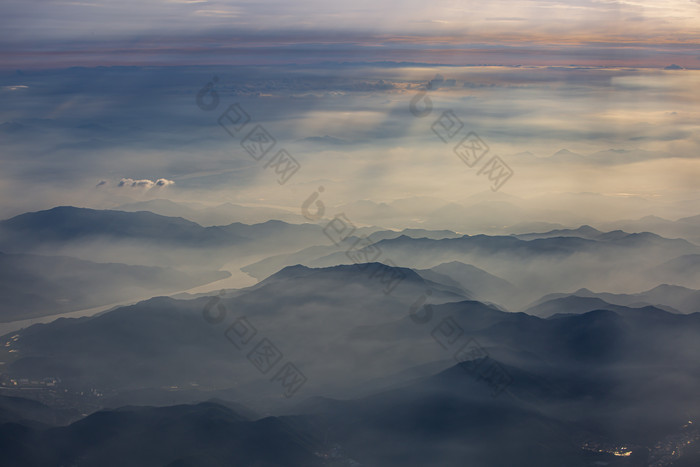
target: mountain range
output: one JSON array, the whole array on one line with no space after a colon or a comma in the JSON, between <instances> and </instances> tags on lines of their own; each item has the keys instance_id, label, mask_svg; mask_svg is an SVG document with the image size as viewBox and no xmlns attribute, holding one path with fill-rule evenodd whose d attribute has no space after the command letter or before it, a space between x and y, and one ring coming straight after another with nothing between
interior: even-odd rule
<instances>
[{"instance_id":1,"label":"mountain range","mask_svg":"<svg viewBox=\"0 0 700 467\"><path fill-rule=\"evenodd\" d=\"M520 465L557 466L674 466L697 462L700 371L696 364L700 343L700 291L693 287L700 248L689 241L646 232L602 231L589 226L513 235L462 235L450 230L361 228L335 246L321 225L269 222L204 227L191 221L144 212L102 211L65 207L18 216L0 223L0 261L9 320L145 294L153 298L80 318L61 318L0 336L0 441L3 465L115 465L376 466L471 465L488 467ZM159 296L226 278L237 267L261 280L249 287ZM121 258L121 263L98 262L109 255ZM169 256L165 264L153 265L160 255ZM352 251L361 240L367 250ZM77 257L56 255L68 251Z\"/></svg>"}]
</instances>

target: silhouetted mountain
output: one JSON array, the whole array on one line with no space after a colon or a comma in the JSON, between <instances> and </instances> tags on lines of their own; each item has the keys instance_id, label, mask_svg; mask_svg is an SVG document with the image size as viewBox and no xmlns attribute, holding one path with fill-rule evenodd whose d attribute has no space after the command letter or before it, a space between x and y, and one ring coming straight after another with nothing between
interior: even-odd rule
<instances>
[{"instance_id":1,"label":"silhouetted mountain","mask_svg":"<svg viewBox=\"0 0 700 467\"><path fill-rule=\"evenodd\" d=\"M98 412L68 426L41 430L33 430L17 425L0 425L0 443L3 454L3 465L23 467L56 465L123 466L226 466L237 465L250 467L287 465L302 466L319 466L323 465L315 453L322 445L295 428L293 424L282 419L268 418L252 421L219 404L211 403L156 408L150 407L126 407L115 410Z\"/></svg>"},{"instance_id":2,"label":"silhouetted mountain","mask_svg":"<svg viewBox=\"0 0 700 467\"><path fill-rule=\"evenodd\" d=\"M696 244L700 244L700 227L697 222L698 216L689 217L673 221L656 216L646 216L642 218L634 220L623 220L605 223L600 227L606 230L623 230L627 232L652 232L668 238L684 238Z\"/></svg>"},{"instance_id":3,"label":"silhouetted mountain","mask_svg":"<svg viewBox=\"0 0 700 467\"><path fill-rule=\"evenodd\" d=\"M244 240L216 227L205 228L193 222L178 218L167 217L144 211L130 213L121 211L97 210L63 206L44 211L23 214L0 222L0 232L3 244L7 244L16 249L18 245L29 248L34 244L83 241L96 237L101 238L128 239L185 245L231 245Z\"/></svg>"},{"instance_id":4,"label":"silhouetted mountain","mask_svg":"<svg viewBox=\"0 0 700 467\"><path fill-rule=\"evenodd\" d=\"M145 211L127 212L123 211L97 210L65 206L43 211L23 214L0 222L0 228L4 241L12 241L21 244L30 244L34 242L55 242L84 240L93 237L122 238L180 244L186 246L224 246L262 238L267 238L274 234L285 235L298 231L300 235L320 234L320 227L310 224L291 224L274 220L252 225L243 224L238 222L223 226L205 227L178 217L168 217Z\"/></svg>"},{"instance_id":5,"label":"silhouetted mountain","mask_svg":"<svg viewBox=\"0 0 700 467\"><path fill-rule=\"evenodd\" d=\"M484 270L513 284L520 292L515 296L507 293L500 296L488 296L489 300L510 307L519 308L545 294L584 286L592 289L622 287L634 281L641 288L648 288L658 285L660 281L645 271L649 264L660 263L683 254L696 253L700 248L682 239L666 239L651 233L629 234L622 232L601 233L595 240L571 236L561 236L523 240L513 236L489 236L485 235L467 236L451 239L416 239L405 236L379 241L372 248L386 258L401 266L417 269L429 269L442 263L456 261L471 265ZM314 267L325 267L337 264L346 264L351 261L343 251L338 251L305 263ZM678 283L672 276L663 282ZM467 286L473 293L478 294L473 288Z\"/></svg>"},{"instance_id":6,"label":"silhouetted mountain","mask_svg":"<svg viewBox=\"0 0 700 467\"><path fill-rule=\"evenodd\" d=\"M441 264L432 268L433 271L447 276L454 280L462 287L473 292L477 299L506 305L510 305L510 300L517 295L518 291L516 287L507 281L476 267L456 261Z\"/></svg>"},{"instance_id":7,"label":"silhouetted mountain","mask_svg":"<svg viewBox=\"0 0 700 467\"><path fill-rule=\"evenodd\" d=\"M564 229L563 225L555 223L539 221L531 221L529 222L522 222L508 227L508 231L512 233L510 234L517 235L532 232L548 231L560 229Z\"/></svg>"},{"instance_id":8,"label":"silhouetted mountain","mask_svg":"<svg viewBox=\"0 0 700 467\"><path fill-rule=\"evenodd\" d=\"M179 291L228 277L230 273L223 271L200 271L195 274L182 272L168 268L138 266L110 263L97 263L66 257L0 253L0 322L5 322L61 313L151 296L159 293Z\"/></svg>"},{"instance_id":9,"label":"silhouetted mountain","mask_svg":"<svg viewBox=\"0 0 700 467\"><path fill-rule=\"evenodd\" d=\"M253 287L234 292L221 301L228 311L225 323L213 324L204 319L203 311L207 306L213 316L219 313L209 296L187 301L160 297L92 317L73 320L60 319L49 324L33 326L18 332L19 338L11 344L7 367L9 375L30 378L59 377L70 387L97 388L107 396L148 388L175 387L179 390L243 387L243 382L259 384L263 388L252 395L266 397L279 392L279 386L270 384L235 346L227 338L227 328L236 318L245 317L286 356L305 371L318 373L308 386L347 388L352 384L341 364L330 370L318 357L319 353L333 353L341 360L365 359L373 352L372 347L351 338L357 327L381 324L407 316L412 303L426 290L432 290L431 304L464 299L453 287L425 280L413 271L373 263L312 270L302 266L288 267ZM356 377L370 378L382 375L382 367L379 361L371 365L364 365ZM401 279L397 286L388 292L386 280L389 274ZM389 359L403 358L398 353ZM241 379L234 383L233 374Z\"/></svg>"},{"instance_id":10,"label":"silhouetted mountain","mask_svg":"<svg viewBox=\"0 0 700 467\"><path fill-rule=\"evenodd\" d=\"M261 374L246 356L265 337L281 352L283 360L292 362L309 378L300 394L353 395L368 381L386 377L388 367L397 374L412 367L450 360L457 349L436 342L447 319L463 330L456 335L464 340L471 336L481 341L492 357L512 367L532 372L548 365L551 371L578 368L606 372L619 365L633 366L645 361L639 372L673 360L676 371L693 361L700 331L700 314L674 315L654 307L630 308L613 305L569 317L571 310L564 302L549 311L559 315L545 320L522 313L508 313L461 296L454 287L427 280L410 269L391 268L376 263L319 269L295 266L283 270L251 288L231 292L220 301L205 297L189 300L157 298L90 318L57 321L19 331L17 339L7 341L14 353L4 355L6 377L34 379L57 376L70 391L96 390L108 398L128 403L127 394L146 389L170 388L186 400L208 399L207 391L230 388L230 394L218 393L217 397L232 398L255 408L267 406L283 389L272 382L270 374ZM254 343L236 346L230 325L244 317L257 331ZM371 271L403 274L403 281L387 295L383 281ZM422 308L421 294L430 308ZM221 324L215 320L223 312Z\"/></svg>"},{"instance_id":11,"label":"silhouetted mountain","mask_svg":"<svg viewBox=\"0 0 700 467\"><path fill-rule=\"evenodd\" d=\"M373 233L369 236L371 240L376 241L393 238L396 238L403 235L413 238L428 238L437 240L445 238L458 238L462 236L450 230L431 230L410 228L412 229L404 229L400 231L381 230Z\"/></svg>"},{"instance_id":12,"label":"silhouetted mountain","mask_svg":"<svg viewBox=\"0 0 700 467\"><path fill-rule=\"evenodd\" d=\"M80 414L76 410L52 408L35 400L17 397L4 396L0 396L0 425L7 423L15 423L33 426L50 426L67 424L80 418Z\"/></svg>"},{"instance_id":13,"label":"silhouetted mountain","mask_svg":"<svg viewBox=\"0 0 700 467\"><path fill-rule=\"evenodd\" d=\"M367 235L370 241L375 242L386 239L393 239L404 235L414 238L429 238L433 239L456 238L461 236L449 230L432 231L421 229L405 229L400 232L388 230L377 230L377 228L365 228L363 233L358 229L353 235L346 238L340 246L330 244L329 238L325 240L326 245L320 245L309 247L294 253L270 256L264 259L242 267L241 270L258 279L263 279L285 267L300 264L310 266L317 266L315 259L338 253L345 254L349 247L359 240L358 235Z\"/></svg>"},{"instance_id":14,"label":"silhouetted mountain","mask_svg":"<svg viewBox=\"0 0 700 467\"><path fill-rule=\"evenodd\" d=\"M156 199L147 201L126 204L113 208L116 210L133 212L138 211L148 211L168 217L181 217L204 226L214 226L225 225L235 222L250 224L265 222L272 219L298 223L305 221L300 213L294 213L278 209L263 207L249 207L226 203L214 206L205 206L192 203L178 203L165 199Z\"/></svg>"},{"instance_id":15,"label":"silhouetted mountain","mask_svg":"<svg viewBox=\"0 0 700 467\"><path fill-rule=\"evenodd\" d=\"M286 267L299 264L304 265L312 259L329 255L339 251L343 251L342 248L332 244L328 245L312 246L294 253L270 256L264 259L245 266L240 270L259 280L263 279ZM350 243L358 239L355 237L348 237L347 241Z\"/></svg>"},{"instance_id":16,"label":"silhouetted mountain","mask_svg":"<svg viewBox=\"0 0 700 467\"><path fill-rule=\"evenodd\" d=\"M610 254L625 249L648 248L664 248L667 255L679 251L697 251L698 247L680 239L667 239L651 233L629 234L622 232L608 232L600 235L599 241L584 239L576 236L566 237L538 238L527 241L511 236L489 236L483 235L467 236L451 239L416 239L403 235L394 239L378 241L376 245L388 254L403 249L412 249L418 258L438 256L442 257L453 251L459 254L500 255L507 254L522 257L537 255L548 257L564 257L578 253ZM414 259L414 263L420 262Z\"/></svg>"},{"instance_id":17,"label":"silhouetted mountain","mask_svg":"<svg viewBox=\"0 0 700 467\"><path fill-rule=\"evenodd\" d=\"M579 460L580 450L570 441L573 428L523 405L505 396L496 400L490 397L487 384L477 380L475 373L465 364L452 367L437 375L416 381L404 387L357 400L345 401L317 401L310 409L330 440L347 455L364 465L409 466L439 465L444 466L474 465L479 466L502 466L523 465L522 460L526 455L527 465L550 466L561 465L562 459L567 459L567 465L585 465Z\"/></svg>"},{"instance_id":18,"label":"silhouetted mountain","mask_svg":"<svg viewBox=\"0 0 700 467\"><path fill-rule=\"evenodd\" d=\"M150 200L130 203L115 207L114 210L130 212L137 212L146 211L163 216L170 217L179 217L204 225L193 218L199 212L196 208L183 204L174 202L167 199L154 199Z\"/></svg>"},{"instance_id":19,"label":"silhouetted mountain","mask_svg":"<svg viewBox=\"0 0 700 467\"><path fill-rule=\"evenodd\" d=\"M694 215L696 216L685 217L677 220L678 223L690 224L695 226L700 227L700 215Z\"/></svg>"},{"instance_id":20,"label":"silhouetted mountain","mask_svg":"<svg viewBox=\"0 0 700 467\"><path fill-rule=\"evenodd\" d=\"M458 255L462 258L469 254L484 255L507 254L516 255L520 257L537 254L549 256L565 256L570 255L577 251L595 247L595 242L574 237L568 238L540 239L529 241L523 241L511 236L488 236L484 235L466 236L454 239L445 239L435 240L422 238L416 239L403 235L393 239L388 239L377 242L377 246L388 255L396 254L390 257L406 256L411 250L413 258L412 264L418 267L430 265L432 267L450 260L450 256ZM318 260L319 263L331 263L335 261L342 262L342 254L335 254Z\"/></svg>"},{"instance_id":21,"label":"silhouetted mountain","mask_svg":"<svg viewBox=\"0 0 700 467\"><path fill-rule=\"evenodd\" d=\"M543 303L556 299L573 296L579 297L596 298L608 304L637 308L650 305L672 312L691 313L700 312L700 291L672 285L662 284L650 290L635 294L596 293L584 288L578 290L571 294L562 293L552 294L543 297L531 306L531 309Z\"/></svg>"},{"instance_id":22,"label":"silhouetted mountain","mask_svg":"<svg viewBox=\"0 0 700 467\"><path fill-rule=\"evenodd\" d=\"M627 312L631 309L646 308L649 310L654 309L660 311L667 311L660 308L650 306L628 307L608 303L600 298L596 297L585 297L574 295L571 295L558 298L552 298L524 310L525 313L535 316L546 318L559 314L581 314L597 310L608 310L620 312Z\"/></svg>"},{"instance_id":23,"label":"silhouetted mountain","mask_svg":"<svg viewBox=\"0 0 700 467\"><path fill-rule=\"evenodd\" d=\"M293 251L315 244L324 244L328 242L320 226L309 224L290 224L279 221L272 221L251 225L236 223L223 226L205 227L182 218L161 216L147 211L132 212L88 209L71 207L58 207L49 210L23 214L0 222L0 245L3 251L73 256L94 261L178 267L189 266L209 269L250 255L271 254Z\"/></svg>"},{"instance_id":24,"label":"silhouetted mountain","mask_svg":"<svg viewBox=\"0 0 700 467\"><path fill-rule=\"evenodd\" d=\"M650 276L659 281L666 283L672 283L690 288L697 287L700 283L700 254L689 254L680 256L650 269L649 272Z\"/></svg>"},{"instance_id":25,"label":"silhouetted mountain","mask_svg":"<svg viewBox=\"0 0 700 467\"><path fill-rule=\"evenodd\" d=\"M553 230L543 233L537 233L517 234L513 236L523 240L529 240L545 238L564 237L575 237L593 240L598 239L603 233L593 227L586 225L584 225L576 229L559 229Z\"/></svg>"},{"instance_id":26,"label":"silhouetted mountain","mask_svg":"<svg viewBox=\"0 0 700 467\"><path fill-rule=\"evenodd\" d=\"M427 280L409 269L389 268L388 272L404 275L400 284L386 295L383 282L373 273L386 266L372 263L319 269L297 266L286 268L253 287L231 292L219 300L205 297L188 300L158 298L96 316L29 327L8 340L12 354L4 353L4 381L56 377L67 394L93 390L104 395L89 399L94 406L108 400L129 403L129 394L147 389L171 393L193 401L215 397L233 400L258 410L279 406L283 388L273 380L281 364L262 374L255 366L250 354L264 337L281 353L280 362L292 362L308 378L298 395L341 397L347 400L302 405L311 432L329 441L317 450L371 465L463 465L467 457L479 465L514 465L527 453L536 465L558 465L583 456L581 438L648 446L673 433L678 422L700 416L697 389L700 379L696 364L700 338L700 313L679 316L653 307L635 308L613 305L571 316L567 299L553 302L557 314L547 320L523 313L509 313L456 294L453 285ZM46 451L100 457L116 446L128 453L111 456L138 465L140 453L152 454L140 442L146 431L131 430L131 421L149 432L162 427L152 455L160 463L171 433L188 433L191 409L128 409L93 415L66 428L40 432L10 424L1 427L15 459L23 459L27 448L50 436ZM248 425L230 434L225 422L208 435L216 441L220 430L235 438L256 431ZM433 378L405 381L417 368L446 370ZM387 392L359 398L380 379ZM252 325L257 332L247 344L235 338ZM192 445L182 441L183 450L167 462L186 459ZM500 388L494 388L494 375L487 367L501 371ZM226 420L231 416L218 408L206 411ZM100 449L84 451L84 441ZM195 428L206 433L207 421ZM212 465L222 461L205 457Z\"/></svg>"}]
</instances>

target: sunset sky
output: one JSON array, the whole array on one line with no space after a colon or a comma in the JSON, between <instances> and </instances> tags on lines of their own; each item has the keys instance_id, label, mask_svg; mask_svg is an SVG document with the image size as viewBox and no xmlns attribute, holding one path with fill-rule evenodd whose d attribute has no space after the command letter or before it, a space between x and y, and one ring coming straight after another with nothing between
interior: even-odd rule
<instances>
[{"instance_id":1,"label":"sunset sky","mask_svg":"<svg viewBox=\"0 0 700 467\"><path fill-rule=\"evenodd\" d=\"M465 65L469 64L606 65L649 67L677 64L689 69L700 66L700 4L697 0L577 1L512 1L474 2L452 1L370 1L336 2L303 0L298 2L242 2L199 0L123 1L74 1L6 0L0 6L0 62L4 68L22 67L118 65L307 63L321 61L406 61Z\"/></svg>"}]
</instances>

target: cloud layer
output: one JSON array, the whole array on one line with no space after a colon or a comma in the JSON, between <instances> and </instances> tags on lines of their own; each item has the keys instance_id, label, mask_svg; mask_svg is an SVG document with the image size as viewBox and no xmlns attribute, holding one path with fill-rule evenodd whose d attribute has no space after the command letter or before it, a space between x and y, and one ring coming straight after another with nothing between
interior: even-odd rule
<instances>
[{"instance_id":1,"label":"cloud layer","mask_svg":"<svg viewBox=\"0 0 700 467\"><path fill-rule=\"evenodd\" d=\"M175 183L174 181L161 178L154 181L146 179L136 180L129 178L123 178L118 182L117 186L122 187L139 188L148 189L166 187Z\"/></svg>"},{"instance_id":2,"label":"cloud layer","mask_svg":"<svg viewBox=\"0 0 700 467\"><path fill-rule=\"evenodd\" d=\"M0 74L0 86L25 86L16 90L1 91L5 106L0 112L0 130L4 139L0 193L6 200L3 216L65 204L106 208L157 197L214 205L225 203L280 208L298 213L302 203L321 187L327 211L367 199L381 204L414 197L433 197L442 203L459 203L479 193L491 193L492 184L484 167L496 155L515 171L500 192L561 213L576 205L575 220L656 215L673 218L697 214L699 163L698 71L596 67L471 67L328 64L317 66L90 68ZM244 140L259 124L276 144L256 160L246 148ZM469 166L469 159L454 148L471 132L489 149L482 159ZM234 104L250 119L242 131L229 133L218 120ZM272 160L282 149L298 163L300 168L287 180ZM499 217L486 212L479 215L491 225L513 225L507 210ZM212 106L197 107L197 94L208 89L217 93ZM410 104L420 95L430 99L429 109L412 113ZM405 221L414 222L425 215L408 209ZM455 134L446 133L448 120L455 124ZM108 182L96 188L98 179Z\"/></svg>"},{"instance_id":3,"label":"cloud layer","mask_svg":"<svg viewBox=\"0 0 700 467\"><path fill-rule=\"evenodd\" d=\"M325 61L379 61L383 60L454 64L552 64L666 66L672 63L689 68L698 68L697 57L699 3L679 0L663 2L649 0L627 1L561 0L544 2L499 0L487 3L440 1L431 2L395 1L322 2L311 0L289 3L270 1L260 3L219 0L184 1L164 0L113 2L94 0L83 2L44 2L39 10L23 0L7 0L0 5L0 27L5 33L0 43L0 61L7 69L79 65L319 63Z\"/></svg>"}]
</instances>

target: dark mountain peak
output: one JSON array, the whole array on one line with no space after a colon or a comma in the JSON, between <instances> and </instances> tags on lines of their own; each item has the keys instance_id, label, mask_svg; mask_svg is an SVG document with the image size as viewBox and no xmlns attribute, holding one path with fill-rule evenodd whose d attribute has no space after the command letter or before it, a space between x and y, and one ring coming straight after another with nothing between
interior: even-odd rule
<instances>
[{"instance_id":1,"label":"dark mountain peak","mask_svg":"<svg viewBox=\"0 0 700 467\"><path fill-rule=\"evenodd\" d=\"M505 316L512 317L519 315L529 316L523 313L515 313L502 310L495 305L476 300L467 299L433 306L436 310L440 310L457 315L473 315L475 312L488 314L488 315L501 318Z\"/></svg>"},{"instance_id":2,"label":"dark mountain peak","mask_svg":"<svg viewBox=\"0 0 700 467\"><path fill-rule=\"evenodd\" d=\"M554 153L552 156L558 156L556 157L565 156L579 156L580 158L580 155L569 150L565 148L563 148Z\"/></svg>"},{"instance_id":3,"label":"dark mountain peak","mask_svg":"<svg viewBox=\"0 0 700 467\"><path fill-rule=\"evenodd\" d=\"M336 288L335 284L343 284L343 287L350 284L360 284L378 292L382 288L391 286L391 290L399 289L407 291L407 287L417 287L434 289L450 297L453 301L464 299L470 293L452 285L441 282L439 278L435 278L430 276L424 277L412 269L395 266L391 266L378 262L358 264L342 264L334 266L312 268L301 265L286 267L257 284L252 288L274 287L285 282L290 283L301 288L311 286L315 289L324 290L330 287L332 291Z\"/></svg>"},{"instance_id":4,"label":"dark mountain peak","mask_svg":"<svg viewBox=\"0 0 700 467\"><path fill-rule=\"evenodd\" d=\"M584 233L592 234L597 233L602 233L597 229L589 225L585 224L576 229L576 230Z\"/></svg>"},{"instance_id":5,"label":"dark mountain peak","mask_svg":"<svg viewBox=\"0 0 700 467\"><path fill-rule=\"evenodd\" d=\"M514 236L523 239L551 238L558 237L570 237L574 236L582 238L595 238L603 233L602 232L588 225L583 225L576 229L556 229L541 233L535 233L519 235Z\"/></svg>"},{"instance_id":6,"label":"dark mountain peak","mask_svg":"<svg viewBox=\"0 0 700 467\"><path fill-rule=\"evenodd\" d=\"M432 270L449 276L466 286L470 283L475 287L480 289L492 287L495 290L499 290L503 291L502 287L512 288L514 286L505 280L473 265L458 261L452 261L450 262L442 263L432 268Z\"/></svg>"},{"instance_id":7,"label":"dark mountain peak","mask_svg":"<svg viewBox=\"0 0 700 467\"><path fill-rule=\"evenodd\" d=\"M75 242L88 237L94 238L133 239L202 246L229 245L245 240L235 232L230 232L220 227L204 227L194 222L178 217L169 217L146 211L131 212L114 210L99 210L66 206L60 206L47 210L22 214L0 222L0 233L5 240L20 245L40 245L46 242Z\"/></svg>"},{"instance_id":8,"label":"dark mountain peak","mask_svg":"<svg viewBox=\"0 0 700 467\"><path fill-rule=\"evenodd\" d=\"M175 466L208 465L322 465L313 454L321 446L304 440L293 424L275 416L251 422L225 406L209 402L203 402L198 404L163 407L133 406L97 412L66 427L55 428L36 437L42 446L42 456L53 459L65 459L67 447L74 458L70 463L82 462L91 465L171 465ZM27 450L23 458L28 460L41 459ZM20 465L49 465L44 462L29 462ZM182 451L187 454L173 462L173 457L183 456Z\"/></svg>"},{"instance_id":9,"label":"dark mountain peak","mask_svg":"<svg viewBox=\"0 0 700 467\"><path fill-rule=\"evenodd\" d=\"M271 226L275 227L292 225L288 223L283 221L271 219L267 221L255 224L247 224L239 222L235 222L228 225L243 226L249 227L258 226Z\"/></svg>"},{"instance_id":10,"label":"dark mountain peak","mask_svg":"<svg viewBox=\"0 0 700 467\"><path fill-rule=\"evenodd\" d=\"M69 206L58 206L47 210L24 213L1 222L5 226L33 228L39 228L49 226L55 226L55 222L98 222L102 223L110 221L116 222L143 222L148 221L153 222L157 221L180 224L181 225L201 227L197 224L179 217L167 217L147 211L141 211L131 212L115 210L101 210Z\"/></svg>"},{"instance_id":11,"label":"dark mountain peak","mask_svg":"<svg viewBox=\"0 0 700 467\"><path fill-rule=\"evenodd\" d=\"M635 314L635 316L639 315L640 316L645 315L651 317L663 317L661 318L669 317L674 318L672 317L679 315L676 313L672 313L652 305L642 306L643 307L632 308Z\"/></svg>"},{"instance_id":12,"label":"dark mountain peak","mask_svg":"<svg viewBox=\"0 0 700 467\"><path fill-rule=\"evenodd\" d=\"M603 233L600 237L601 240L615 240L626 237L630 234L627 233L622 230L615 230L605 233Z\"/></svg>"},{"instance_id":13,"label":"dark mountain peak","mask_svg":"<svg viewBox=\"0 0 700 467\"><path fill-rule=\"evenodd\" d=\"M412 278L416 280L424 280L412 269L395 266L391 266L378 262L373 262L361 264L343 264L329 267L311 268L300 264L286 267L271 276L263 282L273 279L275 280L292 278L305 277L314 274L336 274L363 277L367 276L367 269L383 268L403 273L408 278Z\"/></svg>"},{"instance_id":14,"label":"dark mountain peak","mask_svg":"<svg viewBox=\"0 0 700 467\"><path fill-rule=\"evenodd\" d=\"M308 275L312 273L315 269L300 264L285 267L276 273L270 276L262 282L273 282L277 280L283 280L287 279L303 277Z\"/></svg>"},{"instance_id":15,"label":"dark mountain peak","mask_svg":"<svg viewBox=\"0 0 700 467\"><path fill-rule=\"evenodd\" d=\"M632 233L628 234L628 238L652 239L656 240L660 239L664 239L665 238L657 234L650 232L638 232L636 233Z\"/></svg>"},{"instance_id":16,"label":"dark mountain peak","mask_svg":"<svg viewBox=\"0 0 700 467\"><path fill-rule=\"evenodd\" d=\"M438 266L435 267L451 267L455 268L474 269L480 269L470 264L465 263L458 261L454 260L456 261L453 261L442 263Z\"/></svg>"},{"instance_id":17,"label":"dark mountain peak","mask_svg":"<svg viewBox=\"0 0 700 467\"><path fill-rule=\"evenodd\" d=\"M655 292L668 293L674 292L681 293L691 293L696 291L686 287L676 285L666 284L661 284L649 290L644 293L657 293Z\"/></svg>"},{"instance_id":18,"label":"dark mountain peak","mask_svg":"<svg viewBox=\"0 0 700 467\"><path fill-rule=\"evenodd\" d=\"M402 234L395 238L389 240L393 242L391 243L409 242L419 240L427 240L423 238L421 239L417 239L410 236L402 233Z\"/></svg>"},{"instance_id":19,"label":"dark mountain peak","mask_svg":"<svg viewBox=\"0 0 700 467\"><path fill-rule=\"evenodd\" d=\"M582 314L596 308L603 309L611 309L615 307L597 296L587 296L569 295L561 296L557 294L543 297L544 300L523 311L529 315L541 317L548 317L557 314Z\"/></svg>"},{"instance_id":20,"label":"dark mountain peak","mask_svg":"<svg viewBox=\"0 0 700 467\"><path fill-rule=\"evenodd\" d=\"M700 215L694 215L696 216L685 217L680 219L676 222L696 224L694 225L700 224Z\"/></svg>"},{"instance_id":21,"label":"dark mountain peak","mask_svg":"<svg viewBox=\"0 0 700 467\"><path fill-rule=\"evenodd\" d=\"M596 309L579 315L573 316L569 319L576 322L598 322L596 323L605 322L619 322L622 318L619 313L612 310L606 309Z\"/></svg>"},{"instance_id":22,"label":"dark mountain peak","mask_svg":"<svg viewBox=\"0 0 700 467\"><path fill-rule=\"evenodd\" d=\"M414 228L406 228L401 231L401 235L407 235L413 238L430 238L434 239L451 238L457 238L462 236L451 230L430 230Z\"/></svg>"},{"instance_id":23,"label":"dark mountain peak","mask_svg":"<svg viewBox=\"0 0 700 467\"><path fill-rule=\"evenodd\" d=\"M681 238L667 238L651 232L646 232L628 233L621 231L615 231L601 235L598 239L613 242L622 241L626 245L664 245L693 250L693 249L697 250L697 246Z\"/></svg>"},{"instance_id":24,"label":"dark mountain peak","mask_svg":"<svg viewBox=\"0 0 700 467\"><path fill-rule=\"evenodd\" d=\"M279 220L272 219L265 222L256 225L266 225L275 226L286 225L290 225L289 223Z\"/></svg>"}]
</instances>

